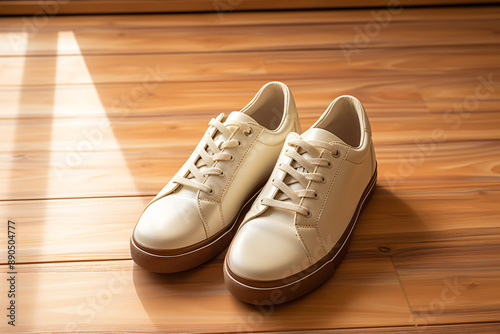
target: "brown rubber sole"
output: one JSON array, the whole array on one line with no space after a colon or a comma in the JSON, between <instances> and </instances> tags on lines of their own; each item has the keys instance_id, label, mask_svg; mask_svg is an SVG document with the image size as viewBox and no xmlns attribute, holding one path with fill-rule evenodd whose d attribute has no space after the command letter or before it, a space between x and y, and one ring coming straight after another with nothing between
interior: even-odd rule
<instances>
[{"instance_id":1,"label":"brown rubber sole","mask_svg":"<svg viewBox=\"0 0 500 334\"><path fill-rule=\"evenodd\" d=\"M347 251L355 225L364 207L373 193L377 179L377 169L370 182L362 195L355 212L346 230L338 242L329 253L314 265L295 275L282 279L270 282L260 281L253 281L239 277L231 271L228 265L226 256L224 262L224 278L227 289L236 297L241 300L250 304L261 305L280 304L291 301L308 293L321 285L332 276L335 271L342 261Z\"/></svg>"},{"instance_id":2,"label":"brown rubber sole","mask_svg":"<svg viewBox=\"0 0 500 334\"><path fill-rule=\"evenodd\" d=\"M146 270L157 273L173 273L187 270L200 265L210 260L218 255L229 245L244 217L250 208L256 196L259 194L261 187L259 187L245 204L231 224L210 238L193 246L187 247L183 250L175 250L177 254L167 254L162 250L153 250L142 247L134 240L133 233L130 242L131 255L134 262Z\"/></svg>"}]
</instances>

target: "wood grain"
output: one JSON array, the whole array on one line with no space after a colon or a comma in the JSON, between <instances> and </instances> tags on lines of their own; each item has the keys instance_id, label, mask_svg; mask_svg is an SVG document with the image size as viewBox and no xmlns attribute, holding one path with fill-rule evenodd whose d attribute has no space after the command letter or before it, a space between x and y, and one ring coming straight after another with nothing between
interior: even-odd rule
<instances>
[{"instance_id":1,"label":"wood grain","mask_svg":"<svg viewBox=\"0 0 500 334\"><path fill-rule=\"evenodd\" d=\"M365 24L370 21L376 20L374 14L380 13L378 11L364 10L338 10L332 11L316 10L308 11L271 11L255 13L235 12L227 13L222 20L216 13L179 14L166 16L162 14L140 15L105 15L93 16L91 21L85 16L59 16L55 19L44 21L43 30L48 31L92 29L105 30L131 30L145 28L162 28L196 26L194 27L217 26L284 24L342 23L360 23ZM391 22L409 22L414 21L425 22L430 21L453 22L460 22L473 19L497 19L500 9L495 4L488 6L469 7L465 6L427 8L413 8L396 13L391 18ZM1 17L0 32L15 32L24 31L25 20L15 17Z\"/></svg>"},{"instance_id":2,"label":"wood grain","mask_svg":"<svg viewBox=\"0 0 500 334\"><path fill-rule=\"evenodd\" d=\"M250 79L242 81L190 82L162 82L165 75L158 84L150 81L151 86L145 86L141 83L121 83L86 85L28 86L20 90L16 87L5 87L0 90L0 118L63 118L101 117L126 119L131 116L152 116L187 117L188 122L193 117L208 123L208 118L223 112L228 113L233 110L238 110L248 103L255 93L266 81ZM471 114L483 111L491 112L497 110L497 101L500 97L500 67L490 69L456 75L430 75L408 74L404 76L345 76L334 78L309 78L293 79L277 76L271 80L283 80L292 90L301 118L308 117L317 118L334 98L343 94L353 95L364 101L368 115L393 115L397 113L419 112L426 114L430 112L464 111ZM26 81L30 81L31 74L25 74ZM479 86L480 97L475 95ZM463 124L468 121L464 115ZM305 126L312 124L306 120ZM481 80L487 82L485 87ZM441 90L444 85L447 89Z\"/></svg>"},{"instance_id":3,"label":"wood grain","mask_svg":"<svg viewBox=\"0 0 500 334\"><path fill-rule=\"evenodd\" d=\"M339 25L322 23L307 25L256 25L252 29L242 26L208 26L201 29L190 27L179 27L168 29L148 28L139 30L117 31L104 30L98 31L91 30L52 32L40 31L35 34L15 39L10 34L0 34L0 53L11 56L34 55L66 55L99 54L110 54L149 53L171 53L232 52L255 51L312 49L313 50L331 48L357 52L361 49L386 47L399 48L408 47L470 45L495 45L500 41L500 37L496 34L497 20L491 19L471 20L465 24L461 24L438 21L429 21L424 24L411 22L404 23L406 34L411 35L411 39L400 33L400 24L396 22L386 25L382 33L373 33L369 36L357 30L365 28L350 24ZM375 23L379 30L383 29L379 23ZM157 43L167 39L170 43Z\"/></svg>"},{"instance_id":4,"label":"wood grain","mask_svg":"<svg viewBox=\"0 0 500 334\"><path fill-rule=\"evenodd\" d=\"M172 112L169 116L155 117L131 117L123 119L91 118L41 118L14 120L10 119L4 120L0 126L0 152L9 153L37 151L53 151L53 153L78 151L91 153L102 151L120 150L129 153L140 153L135 151L140 150L145 153L154 153L169 148L175 150L169 153L185 154L186 159L202 136L211 118L217 117L218 113L206 113L202 115L190 114L186 121L180 121L189 115L180 116ZM467 118L459 119L443 117L443 114L422 114L408 112L398 117L398 124L387 121L392 118L391 114L399 114L400 110L388 110L379 112L369 112L372 127L376 143L382 146L391 145L407 145L411 148L413 144L418 150L418 142L431 143L429 147L420 148L427 154L432 154L438 144L468 139L476 141L495 141L500 139L500 134L497 130L500 125L500 119L492 117L490 113L472 112ZM320 111L305 111L300 114L304 132L321 115ZM80 142L91 142L88 146L80 145ZM17 139L15 146L10 142L13 138Z\"/></svg>"},{"instance_id":5,"label":"wood grain","mask_svg":"<svg viewBox=\"0 0 500 334\"><path fill-rule=\"evenodd\" d=\"M356 334L372 333L383 334L395 334L420 333L424 331L431 334L442 333L467 333L465 334L475 333L496 334L500 328L500 323L496 322L492 322L490 323L482 323L443 325L433 325L417 326L395 327L362 328L360 329L339 329L317 330L314 331L315 334L329 334L333 333ZM262 334L294 334L303 333L303 331L289 331L285 332L262 332Z\"/></svg>"},{"instance_id":6,"label":"wood grain","mask_svg":"<svg viewBox=\"0 0 500 334\"><path fill-rule=\"evenodd\" d=\"M403 256L409 248L432 243L441 244L457 242L490 243L499 238L500 228L498 224L500 214L494 205L500 198L500 193L496 186L475 188L468 185L459 183L457 189L416 189L392 190L379 184L371 201L364 211L363 218L357 226L352 247L361 251L367 251L381 246L390 248L389 254L396 254ZM408 257L404 261L409 265L403 269L408 269L419 264ZM402 269L404 264L400 261L397 266ZM495 258L495 254L490 253L491 258Z\"/></svg>"},{"instance_id":7,"label":"wood grain","mask_svg":"<svg viewBox=\"0 0 500 334\"><path fill-rule=\"evenodd\" d=\"M281 80L303 78L330 78L343 79L354 76L364 78L368 77L380 79L381 71L385 77L419 77L428 75L473 76L477 73L487 73L499 67L498 54L500 47L496 45L480 45L473 49L463 46L445 47L441 46L391 49L389 54L386 48L361 50L347 59L342 50L276 51L193 54L129 55L105 55L59 56L56 64L52 58L32 56L27 63L24 57L0 57L0 70L10 81L0 82L0 86L15 86L66 85L126 83L140 83L147 77L148 69L158 70L162 82L205 82L238 80L240 85L249 80ZM30 77L29 82L22 82L26 72ZM58 68L64 68L65 72L55 74Z\"/></svg>"},{"instance_id":8,"label":"wood grain","mask_svg":"<svg viewBox=\"0 0 500 334\"><path fill-rule=\"evenodd\" d=\"M411 269L411 273L402 269L398 271L405 288L406 293L412 306L412 314L415 322L419 325L426 325L430 323L439 323L458 322L458 318L462 322L481 322L496 321L500 315L500 301L498 297L500 293L498 282L500 278L499 262L496 258L493 268L475 268L471 266L459 269L455 268L449 268L442 270ZM462 262L462 252L475 255L475 263L483 260L482 254L477 250L482 249L498 253L498 248L490 244L471 247L456 246L454 250L454 257L449 254L442 254L442 247L437 247L433 249L440 254L442 260L445 256L448 261ZM429 247L429 251L434 248ZM494 244L498 245L498 241Z\"/></svg>"},{"instance_id":9,"label":"wood grain","mask_svg":"<svg viewBox=\"0 0 500 334\"><path fill-rule=\"evenodd\" d=\"M388 3L383 0L358 0L347 3L340 0L333 1L315 0L305 2L297 0L280 0L271 2L262 0L228 1L194 0L185 1L171 0L144 0L139 4L132 0L112 0L74 0L67 2L60 2L57 7L41 6L38 1L28 0L4 0L0 5L1 13L9 15L35 15L47 10L51 12L56 10L58 14L87 14L126 13L191 12L217 12L221 15L228 12L248 10L274 10L293 9L338 8L388 7ZM417 2L405 1L394 3L403 6L453 5L468 4L471 0L421 0ZM482 3L496 3L498 0L482 0Z\"/></svg>"}]
</instances>

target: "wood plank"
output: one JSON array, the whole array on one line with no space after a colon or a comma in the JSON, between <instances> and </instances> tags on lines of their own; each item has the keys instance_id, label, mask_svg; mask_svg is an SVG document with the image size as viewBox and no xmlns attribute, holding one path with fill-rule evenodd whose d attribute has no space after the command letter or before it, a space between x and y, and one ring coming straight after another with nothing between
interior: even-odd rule
<instances>
[{"instance_id":1,"label":"wood plank","mask_svg":"<svg viewBox=\"0 0 500 334\"><path fill-rule=\"evenodd\" d=\"M377 256L380 246L390 249L385 255L396 255L399 270L410 270L422 265L435 269L456 268L459 263L438 261L440 253L446 258L456 251L458 242L470 249L479 245L488 245L492 250L499 247L493 245L500 239L499 212L494 208L500 199L499 187L485 187L481 189L472 189L466 185L459 189L438 189L422 190L417 187L394 192L379 184L375 193L357 225L349 251L352 257ZM119 259L130 259L128 240L137 219L152 196L138 197L11 201L0 202L0 216L3 220L10 219L17 223L19 252L18 263ZM492 267L499 254L484 249L463 257L459 268L475 268L480 258L482 266ZM6 248L6 241L3 237L0 241L0 248ZM441 246L439 254L432 250ZM5 264L4 258L0 264Z\"/></svg>"},{"instance_id":2,"label":"wood plank","mask_svg":"<svg viewBox=\"0 0 500 334\"><path fill-rule=\"evenodd\" d=\"M410 326L404 327L386 327L368 328L346 329L311 330L308 330L308 333L319 334L333 334L337 333L352 334L363 334L367 333L388 334L397 334L416 333L425 331L425 333L434 334L464 333L467 334L474 333L497 334L500 328L500 322L492 322L490 323L473 323L463 324L441 325ZM304 333L300 331L289 331L283 332L281 331L277 332L273 331L274 332L262 332L259 334L293 334Z\"/></svg>"},{"instance_id":3,"label":"wood plank","mask_svg":"<svg viewBox=\"0 0 500 334\"><path fill-rule=\"evenodd\" d=\"M46 12L52 14L84 14L129 13L188 12L216 12L222 15L227 12L250 10L274 10L293 9L338 8L388 7L386 0L358 0L347 3L339 0L332 1L316 0L306 2L297 0L280 0L271 2L262 0L228 1L194 0L185 1L171 0L143 0L139 6L135 0L120 0L118 4L116 0L74 0L67 2L60 2L57 7L51 6L41 6L38 1L28 0L4 0L0 5L1 12L5 15L33 15ZM418 2L404 1L395 3L406 7L421 6L457 5L470 4L470 0L422 0ZM497 3L497 0L482 0L482 3Z\"/></svg>"},{"instance_id":4,"label":"wood plank","mask_svg":"<svg viewBox=\"0 0 500 334\"><path fill-rule=\"evenodd\" d=\"M32 87L24 87L21 91L15 87L5 87L0 90L0 118L65 117L116 117L121 119L130 116L164 116L183 115L187 120L199 115L208 118L210 114L217 114L239 109L248 103L260 87L267 81L256 80L217 82L185 82L181 83L163 82L165 76L155 80L145 72L147 84L125 84L71 85ZM278 76L272 79L284 81L292 90L300 116L313 110L317 118L335 97L344 94L354 95L362 101L369 114L385 115L390 116L400 112L405 114L409 112L428 114L430 108L434 112L445 112L454 107L456 103L462 104L466 101L474 113L497 110L497 101L500 97L500 69L457 75L409 75L402 77L351 76L335 78L325 78L289 79ZM474 99L478 86L481 95L476 106ZM490 77L493 82L487 86L480 82L481 77L488 81ZM26 75L25 81L29 81L30 75ZM472 95L472 101L465 100Z\"/></svg>"},{"instance_id":5,"label":"wood plank","mask_svg":"<svg viewBox=\"0 0 500 334\"><path fill-rule=\"evenodd\" d=\"M359 260L346 259L333 278L319 289L303 298L298 302L278 307L257 308L235 300L224 287L221 261L214 261L184 273L169 275L158 275L149 273L133 265L131 260L117 261L19 265L19 290L24 292L18 296L19 314L23 316L16 329L26 332L38 332L41 328L50 332L62 332L66 331L91 332L107 330L117 332L204 332L259 331L320 329L324 328L371 327L386 325L411 325L410 314L391 262L385 257L381 257ZM0 289L7 289L4 279L0 284Z\"/></svg>"},{"instance_id":6,"label":"wood plank","mask_svg":"<svg viewBox=\"0 0 500 334\"><path fill-rule=\"evenodd\" d=\"M151 87L140 84L84 85L67 85L47 87L26 87L21 91L14 87L5 87L0 90L0 118L65 117L109 117L126 118L130 116L164 116L188 119L202 116L204 123L208 122L208 117L233 110L238 110L248 103L266 81L248 81L173 83L167 82L156 85L150 81ZM342 94L352 94L361 99L369 111L399 110L428 112L412 80L407 78L372 79L355 77L332 80L309 79L305 80L284 80L293 92L300 116L309 109L316 109L317 117L322 113L333 99ZM469 85L472 91L477 83L474 75ZM489 99L494 99L499 93L494 93ZM445 82L452 84L452 79ZM283 79L276 76L275 80ZM430 79L420 79L424 82Z\"/></svg>"},{"instance_id":7,"label":"wood plank","mask_svg":"<svg viewBox=\"0 0 500 334\"><path fill-rule=\"evenodd\" d=\"M262 52L190 54L112 55L59 56L56 61L51 57L30 57L28 61L23 57L0 57L0 71L10 80L0 82L0 86L14 86L67 85L127 83L141 83L148 75L150 69L158 72L163 82L202 82L217 81L282 80L302 78L319 78L374 77L379 78L382 72L384 77L405 76L446 75L454 78L474 75L478 73L487 73L499 67L498 56L500 49L499 45L487 45L471 48L466 46L444 47L401 48L389 51L386 49L367 49L351 57L349 63L341 49L279 52L279 51ZM23 79L27 76L29 80Z\"/></svg>"},{"instance_id":8,"label":"wood plank","mask_svg":"<svg viewBox=\"0 0 500 334\"><path fill-rule=\"evenodd\" d=\"M40 262L80 261L120 259L130 259L129 240L133 228L142 211L153 196L139 197L84 199L44 200L0 202L0 218L9 219L16 223L18 255L16 260L18 264ZM0 246L7 249L7 239L2 237L0 241ZM6 260L2 258L0 264L6 264Z\"/></svg>"},{"instance_id":9,"label":"wood plank","mask_svg":"<svg viewBox=\"0 0 500 334\"><path fill-rule=\"evenodd\" d=\"M415 22L406 22L402 24L394 22L385 26L382 33L373 34L367 38L355 30L356 24L343 24L285 25L281 26L271 25L258 25L251 28L243 26L208 26L201 30L195 27L180 27L168 29L146 29L125 31L91 30L48 32L42 30L28 36L5 33L0 35L0 53L10 56L31 55L66 55L99 54L164 53L256 51L313 49L312 50L328 48L345 49L349 53L368 48L393 47L394 48L432 46L475 45L495 45L499 43L500 37L496 34L499 24L497 19L467 20L459 25L453 23L428 21L425 25ZM156 41L168 41L168 43L160 43ZM377 27L382 30L380 24L376 23ZM402 25L405 31L402 35ZM409 34L412 38L408 39Z\"/></svg>"},{"instance_id":10,"label":"wood plank","mask_svg":"<svg viewBox=\"0 0 500 334\"><path fill-rule=\"evenodd\" d=\"M382 16L386 8L372 10L319 10L297 11L274 11L254 13L240 12L226 12L222 17L214 13L177 14L173 15L158 14L144 15L95 15L90 21L87 16L56 16L46 20L41 19L43 24L39 24L36 20L28 20L18 17L0 17L0 32L11 32L28 31L33 27L45 31L76 30L87 29L110 30L132 30L144 28L156 28L187 27L191 26L200 27L208 26L266 25L336 23L354 23L363 25L370 21L383 22L386 18ZM467 20L476 19L497 19L500 12L500 8L494 5L486 6L416 8L393 12L390 18L390 22L433 21L460 23Z\"/></svg>"},{"instance_id":11,"label":"wood plank","mask_svg":"<svg viewBox=\"0 0 500 334\"><path fill-rule=\"evenodd\" d=\"M500 193L497 186L483 187L477 182L474 186L459 183L457 189L441 188L439 185L424 191L418 187L392 190L379 183L356 228L356 232L352 239L351 249L355 249L361 252L377 252L379 247L385 247L388 255L397 254L399 260L397 269L409 269L419 265L417 261L412 260L415 256L404 257L416 247L422 247L422 255L425 255L425 247L430 247L453 245L457 242L474 244L491 243L500 238L500 228L498 224L500 213L494 208L500 199ZM437 262L436 269L448 265L446 262ZM499 254L491 254L487 256L490 260ZM464 266L468 266L472 262L464 262ZM443 253L448 252L443 248Z\"/></svg>"},{"instance_id":12,"label":"wood plank","mask_svg":"<svg viewBox=\"0 0 500 334\"><path fill-rule=\"evenodd\" d=\"M130 117L122 119L92 118L51 118L13 120L9 119L3 120L0 126L0 153L35 153L52 152L56 154L77 151L83 152L122 151L129 153L146 152L180 156L190 154L191 150L200 140L208 126L209 119L218 115L207 113L203 115L172 115L160 117ZM490 113L471 113L459 124L453 119L449 120L441 114L431 114L423 115L408 113L399 117L397 123L391 122L395 116L379 115L375 112L369 112L374 140L377 147L390 146L395 153L406 152L397 147L401 145L432 155L437 144L449 142L464 141L464 151L471 145L480 149L481 145L494 149L500 137L499 129L500 123L499 118L492 118ZM321 114L316 111L305 111L300 114L303 132L316 121ZM485 141L478 145L477 141ZM398 114L400 110L393 113ZM454 151L449 154L458 153Z\"/></svg>"},{"instance_id":13,"label":"wood plank","mask_svg":"<svg viewBox=\"0 0 500 334\"><path fill-rule=\"evenodd\" d=\"M17 150L2 154L4 159L0 165L0 200L16 199L53 198L139 195L154 195L180 167L191 152L195 145L196 137L186 142L186 137L179 138L186 144L175 145L176 140L166 134L165 139L158 141L157 147L144 145L148 140L131 142L136 148L117 150L109 150L97 144L93 144L80 133L76 133L81 137L62 151ZM386 145L376 142L377 157L380 175L379 184L393 188L404 187L408 185L435 186L446 186L457 182L498 183L500 179L498 173L500 146L497 141L471 140L470 131L465 133L465 124L463 131L451 133L447 140L466 134L465 141L452 142L452 141L436 144L423 136L419 137L423 142L413 143L412 131L400 129L401 133L407 131L412 141L408 144ZM491 136L495 130L484 130L473 130L479 136ZM172 146L161 146L169 141Z\"/></svg>"},{"instance_id":14,"label":"wood plank","mask_svg":"<svg viewBox=\"0 0 500 334\"><path fill-rule=\"evenodd\" d=\"M500 316L500 290L498 283L500 276L500 260L497 255L491 255L491 252L498 252L498 241L494 244L469 246L458 243L449 252L443 253L443 248L439 244L434 247L427 247L425 254L435 254L430 260L426 255L420 255L420 260L429 261L438 259L439 265L433 264L432 267L440 266L440 269L433 269L423 268L422 261L418 265L407 270L398 270L399 274L412 308L412 313L416 323L421 325L442 323L465 322L478 322L497 321ZM484 256L490 248L491 266L483 266ZM462 261L469 260L467 268L448 268L457 263L457 267L463 267ZM396 264L404 263L404 259L395 257ZM447 263L445 269L441 269L443 263ZM468 254L469 259L464 259L464 254ZM409 251L407 255L414 253ZM482 249L482 253L477 252Z\"/></svg>"}]
</instances>

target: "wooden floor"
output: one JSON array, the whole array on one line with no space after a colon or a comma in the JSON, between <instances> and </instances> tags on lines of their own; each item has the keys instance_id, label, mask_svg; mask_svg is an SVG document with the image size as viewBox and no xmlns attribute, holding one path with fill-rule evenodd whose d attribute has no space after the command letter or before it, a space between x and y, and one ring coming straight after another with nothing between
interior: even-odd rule
<instances>
[{"instance_id":1,"label":"wooden floor","mask_svg":"<svg viewBox=\"0 0 500 334\"><path fill-rule=\"evenodd\" d=\"M12 331L6 322L7 218L17 225L17 332L227 332L388 333L500 333L500 7L481 7L404 9L390 14L371 10L116 16L28 18L0 18L0 206L1 232L0 333ZM347 256L337 273L322 287L298 301L278 307L256 308L235 300L224 288L222 269L223 254L207 264L182 274L153 275L134 265L129 254L129 235L145 204L157 193L186 159L203 134L211 117L243 107L264 83L274 80L284 81L294 93L303 129L307 129L338 94L353 94L363 102L371 121L379 169L379 181L374 195L360 219Z\"/></svg>"}]
</instances>

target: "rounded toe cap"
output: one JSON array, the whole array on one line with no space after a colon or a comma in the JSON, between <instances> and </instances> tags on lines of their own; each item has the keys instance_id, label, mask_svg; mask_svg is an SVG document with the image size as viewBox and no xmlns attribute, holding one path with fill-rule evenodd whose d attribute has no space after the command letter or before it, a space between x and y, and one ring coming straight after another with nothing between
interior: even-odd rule
<instances>
[{"instance_id":1,"label":"rounded toe cap","mask_svg":"<svg viewBox=\"0 0 500 334\"><path fill-rule=\"evenodd\" d=\"M206 239L206 233L199 215L195 200L179 196L167 196L156 201L149 205L140 217L133 234L134 241L143 247L154 250L171 250L190 246Z\"/></svg>"},{"instance_id":2,"label":"rounded toe cap","mask_svg":"<svg viewBox=\"0 0 500 334\"><path fill-rule=\"evenodd\" d=\"M293 226L286 224L273 221L268 221L264 218L257 218L242 226L234 239L227 256L227 263L231 272L240 277L245 279L259 281L270 281L282 279L295 274L308 267L310 264L306 254Z\"/></svg>"}]
</instances>

